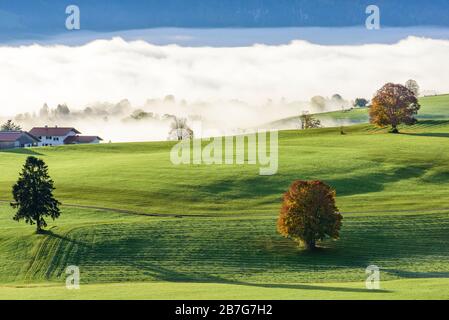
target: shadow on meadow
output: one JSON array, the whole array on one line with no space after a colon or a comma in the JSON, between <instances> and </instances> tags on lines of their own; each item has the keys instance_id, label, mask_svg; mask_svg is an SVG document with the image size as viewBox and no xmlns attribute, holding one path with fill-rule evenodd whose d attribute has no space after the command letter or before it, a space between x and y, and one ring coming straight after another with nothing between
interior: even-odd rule
<instances>
[{"instance_id":1,"label":"shadow on meadow","mask_svg":"<svg viewBox=\"0 0 449 320\"><path fill-rule=\"evenodd\" d=\"M362 283L360 284L361 288L351 288L345 287L325 286L316 285L300 284L282 284L262 283L260 284L256 283L236 282L232 282L229 284L234 284L241 285L258 287L263 288L289 289L302 290L316 290L325 291L342 292L365 293L374 293L372 294L381 293L390 293L394 291L381 289L377 290L372 290L364 288Z\"/></svg>"},{"instance_id":2,"label":"shadow on meadow","mask_svg":"<svg viewBox=\"0 0 449 320\"><path fill-rule=\"evenodd\" d=\"M236 177L213 181L211 184L206 182L194 187L199 193L206 193L211 196L229 199L238 199L259 198L272 195L280 199L282 194L285 192L291 182L291 177L288 177L279 174L267 177L256 175L248 177Z\"/></svg>"},{"instance_id":3,"label":"shadow on meadow","mask_svg":"<svg viewBox=\"0 0 449 320\"><path fill-rule=\"evenodd\" d=\"M385 185L409 179L419 178L425 175L427 171L432 166L428 165L412 165L408 166L402 166L387 172L377 172L357 175L339 179L323 179L337 191L337 196L348 196L383 191Z\"/></svg>"},{"instance_id":4,"label":"shadow on meadow","mask_svg":"<svg viewBox=\"0 0 449 320\"><path fill-rule=\"evenodd\" d=\"M390 274L403 278L419 279L420 278L449 278L449 271L445 272L418 272L408 271L393 269L385 269L381 270Z\"/></svg>"},{"instance_id":5,"label":"shadow on meadow","mask_svg":"<svg viewBox=\"0 0 449 320\"><path fill-rule=\"evenodd\" d=\"M37 235L42 235L55 239L62 241L67 243L74 244L81 246L89 246L88 244L83 242L79 241L67 236L67 234L63 235L54 232L50 229L48 230L43 230Z\"/></svg>"},{"instance_id":6,"label":"shadow on meadow","mask_svg":"<svg viewBox=\"0 0 449 320\"><path fill-rule=\"evenodd\" d=\"M281 201L282 195L293 181L297 179L314 180L320 177L300 176L295 176L278 174L270 177L259 176L239 177L215 181L211 183L204 183L195 187L196 191L202 194L206 194L210 197L232 200L239 199L247 199L268 197L272 197L273 201ZM336 191L338 196L348 196L383 191L385 185L408 179L423 177L431 166L429 165L410 165L408 166L402 166L387 172L376 172L372 173L356 174L342 178L319 178L333 187Z\"/></svg>"},{"instance_id":7,"label":"shadow on meadow","mask_svg":"<svg viewBox=\"0 0 449 320\"><path fill-rule=\"evenodd\" d=\"M298 283L291 284L287 283L254 283L231 279L213 274L208 272L196 271L177 271L172 268L165 267L155 263L148 262L143 266L137 261L134 260L130 261L128 266L139 269L145 268L142 274L141 281L147 281L151 279L153 281L161 281L191 283L206 283L248 286L263 288L292 289L290 290L315 290L337 292L368 293L388 293L393 291L385 290L370 290L363 287L363 283L360 283L360 288L354 288L330 286L313 285ZM115 281L126 281L127 279L123 277L119 277ZM135 279L128 279L131 281L135 281Z\"/></svg>"},{"instance_id":8,"label":"shadow on meadow","mask_svg":"<svg viewBox=\"0 0 449 320\"><path fill-rule=\"evenodd\" d=\"M34 150L36 149L24 148L18 148L16 149L10 149L0 150L1 153L5 153L20 154L34 156L42 156L43 154L36 151Z\"/></svg>"},{"instance_id":9,"label":"shadow on meadow","mask_svg":"<svg viewBox=\"0 0 449 320\"><path fill-rule=\"evenodd\" d=\"M405 135L415 136L430 137L448 138L449 138L449 133L402 133Z\"/></svg>"},{"instance_id":10,"label":"shadow on meadow","mask_svg":"<svg viewBox=\"0 0 449 320\"><path fill-rule=\"evenodd\" d=\"M167 219L139 224L119 224L84 227L71 234L71 238L50 234L54 240L62 239L56 253L50 253L60 258L53 261L48 275L49 279L64 275L64 267L71 264L88 267L83 272L84 282L142 281L184 281L247 284L249 278L259 286L274 286L278 283L299 282L297 289L301 288L300 282L324 281L332 282L345 280L358 281L365 279L365 267L376 263L389 277L448 277L448 273L439 271L449 257L447 232L449 225L447 214L431 214L433 215L383 216L380 220L373 217L352 217L343 221L343 227L340 241L326 241L321 245L325 248L312 253L302 250L291 240L285 239L276 233L275 219L205 219L201 218ZM412 271L414 266L428 268L429 272L421 273ZM399 269L405 264L410 272ZM416 241L410 242L410 234L414 235ZM41 258L49 254L43 251Z\"/></svg>"}]
</instances>

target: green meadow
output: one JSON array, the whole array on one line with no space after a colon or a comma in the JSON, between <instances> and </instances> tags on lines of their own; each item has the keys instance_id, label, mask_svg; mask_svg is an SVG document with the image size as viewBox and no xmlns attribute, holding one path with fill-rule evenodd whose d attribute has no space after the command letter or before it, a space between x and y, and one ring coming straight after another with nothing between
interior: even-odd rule
<instances>
[{"instance_id":1,"label":"green meadow","mask_svg":"<svg viewBox=\"0 0 449 320\"><path fill-rule=\"evenodd\" d=\"M449 95L421 98L422 109L419 124L401 128L399 136L363 123L344 127L344 135L340 135L340 128L328 128L303 131L283 131L279 133L279 169L275 176L259 176L259 165L173 165L170 160L171 142L109 144L26 149L0 152L0 299L176 299L234 299L449 299ZM343 227L339 241L325 241L317 252L306 252L276 233L276 221L283 193L294 179L320 179L335 187L337 194L337 205L344 214ZM34 234L34 226L12 221L13 211L8 204L11 199L11 189L25 160L29 154L45 159L57 189L54 194L63 203L61 219L50 223L45 234ZM381 267L381 290L375 291L365 289L365 267L373 264ZM79 265L81 273L81 290L65 290L65 268L70 265ZM326 116L360 118L365 108Z\"/></svg>"},{"instance_id":2,"label":"green meadow","mask_svg":"<svg viewBox=\"0 0 449 320\"><path fill-rule=\"evenodd\" d=\"M68 300L91 299L126 299L149 300L180 299L189 300L206 299L219 300L223 299L264 300L268 299L277 300L299 300L303 299L312 300L351 299L353 300L362 299L368 300L383 299L397 299L401 300L420 299L449 299L447 288L449 284L447 279L415 279L411 280L382 281L381 290L371 291L364 289L364 283L353 282L317 284L312 285L304 284L256 285L246 285L219 283L195 283L155 282L137 283L129 282L106 284L84 285L81 290L68 290L64 287L47 284L36 286L0 287L0 298L20 300L31 299L63 299Z\"/></svg>"},{"instance_id":3,"label":"green meadow","mask_svg":"<svg viewBox=\"0 0 449 320\"><path fill-rule=\"evenodd\" d=\"M422 108L418 116L418 119L423 120L440 120L449 119L448 106L449 94L443 95L424 97L419 100ZM369 122L368 108L354 108L350 110L319 113L315 115L315 116L324 123L333 123L335 126L340 125L345 125L365 123ZM288 117L290 118L281 119L270 123L271 126L278 127L284 126L282 125L299 123L299 117Z\"/></svg>"}]
</instances>

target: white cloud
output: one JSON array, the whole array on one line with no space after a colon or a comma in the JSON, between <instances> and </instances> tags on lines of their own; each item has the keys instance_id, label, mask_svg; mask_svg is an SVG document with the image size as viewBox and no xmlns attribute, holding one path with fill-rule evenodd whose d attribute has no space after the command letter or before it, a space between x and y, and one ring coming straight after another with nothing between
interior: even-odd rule
<instances>
[{"instance_id":1,"label":"white cloud","mask_svg":"<svg viewBox=\"0 0 449 320\"><path fill-rule=\"evenodd\" d=\"M120 38L94 41L85 45L72 47L55 45L49 46L32 45L16 47L0 46L0 115L13 115L20 112L35 111L45 102L52 106L66 102L73 109L81 108L96 101L107 101L116 102L127 97L135 106L143 105L146 99L171 94L191 102L197 100L213 102L234 99L242 100L254 105L261 104L270 98L276 101L284 97L289 101L298 100L308 101L314 95L330 96L337 92L347 99L358 97L371 97L375 90L387 82L403 83L410 78L417 80L423 89L435 90L439 92L449 92L449 65L446 61L449 54L449 41L410 37L395 44L373 44L353 46L326 46L297 41L287 45L221 48L205 47L156 46L143 41L125 41ZM273 110L273 121L276 117L276 110Z\"/></svg>"}]
</instances>

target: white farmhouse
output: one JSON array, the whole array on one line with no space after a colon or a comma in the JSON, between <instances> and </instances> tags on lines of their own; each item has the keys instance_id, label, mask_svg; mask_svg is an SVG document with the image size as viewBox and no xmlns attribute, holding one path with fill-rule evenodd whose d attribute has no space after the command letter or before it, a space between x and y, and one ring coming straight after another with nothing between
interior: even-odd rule
<instances>
[{"instance_id":1,"label":"white farmhouse","mask_svg":"<svg viewBox=\"0 0 449 320\"><path fill-rule=\"evenodd\" d=\"M102 139L97 136L81 136L78 134L82 133L72 127L50 127L47 126L43 127L36 127L31 130L30 134L40 139L39 146L55 146L67 144L82 144L99 143Z\"/></svg>"}]
</instances>

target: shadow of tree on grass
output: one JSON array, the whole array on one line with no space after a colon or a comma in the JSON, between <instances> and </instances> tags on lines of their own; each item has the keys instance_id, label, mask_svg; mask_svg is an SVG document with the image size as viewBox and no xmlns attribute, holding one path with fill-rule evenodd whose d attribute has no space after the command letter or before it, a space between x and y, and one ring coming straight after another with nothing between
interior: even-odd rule
<instances>
[{"instance_id":1,"label":"shadow of tree on grass","mask_svg":"<svg viewBox=\"0 0 449 320\"><path fill-rule=\"evenodd\" d=\"M430 133L401 133L404 135L414 136L429 137L449 138L449 133L434 133L428 132Z\"/></svg>"}]
</instances>

